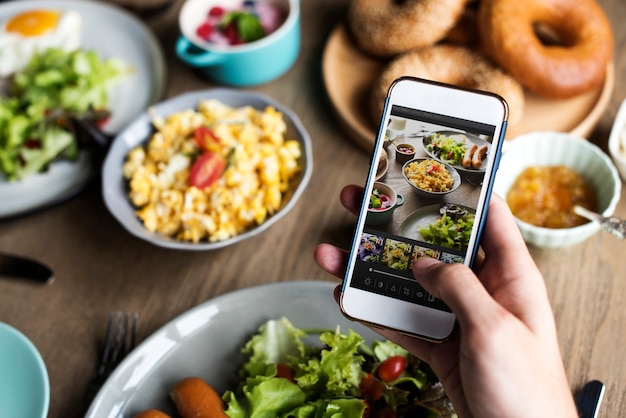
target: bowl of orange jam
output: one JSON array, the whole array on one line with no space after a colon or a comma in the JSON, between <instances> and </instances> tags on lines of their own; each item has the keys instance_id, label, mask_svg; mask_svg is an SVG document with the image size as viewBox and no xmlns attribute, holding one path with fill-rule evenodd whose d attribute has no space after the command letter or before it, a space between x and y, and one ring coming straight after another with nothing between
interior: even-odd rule
<instances>
[{"instance_id":1,"label":"bowl of orange jam","mask_svg":"<svg viewBox=\"0 0 626 418\"><path fill-rule=\"evenodd\" d=\"M534 132L517 137L506 144L494 185L494 192L506 200L527 243L536 247L557 248L577 244L587 239L600 230L600 226L596 223L590 222L574 213L573 209L576 204L598 213L608 216L613 214L621 195L621 181L617 170L610 158L597 146L589 141L566 133L550 132Z\"/></svg>"}]
</instances>

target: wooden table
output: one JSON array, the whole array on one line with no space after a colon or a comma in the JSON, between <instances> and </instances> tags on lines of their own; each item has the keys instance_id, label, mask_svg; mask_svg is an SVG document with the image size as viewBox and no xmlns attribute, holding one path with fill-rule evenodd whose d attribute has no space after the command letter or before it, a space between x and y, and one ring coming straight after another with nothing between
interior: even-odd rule
<instances>
[{"instance_id":1,"label":"wooden table","mask_svg":"<svg viewBox=\"0 0 626 418\"><path fill-rule=\"evenodd\" d=\"M318 242L328 242L347 247L355 218L340 207L337 194L345 183L362 183L360 168L369 158L350 141L337 122L326 94L321 73L321 58L326 38L334 26L344 15L346 0L305 0L302 5L302 51L294 67L278 80L250 90L265 92L297 112L313 139L315 171L309 186L294 209L283 219L263 234L236 245L208 253L175 251L155 247L128 234L107 211L101 199L99 185L95 183L79 196L57 207L22 218L0 223L0 250L38 258L53 267L57 280L48 286L5 280L0 280L0 320L15 326L27 335L40 350L48 369L51 386L50 417L79 418L85 411L81 401L86 383L92 377L108 311L114 308L140 312L140 338L144 338L173 318L198 304L223 293L258 284L301 279L335 280L314 263L312 254ZM552 250L531 249L532 254L544 274L556 318L567 373L573 392L589 379L600 379L608 386L600 417L626 417L626 260L626 241L619 241L607 233L599 233L585 242L568 248ZM616 86L608 108L590 139L605 149L610 129L620 103L626 95L626 31L626 4L621 0L601 0L615 30L616 48ZM168 60L167 97L212 86L178 61L173 52L178 32L176 20L179 4L167 14L148 22L161 41ZM615 214L626 218L626 195L625 191ZM241 264L231 260L247 260Z\"/></svg>"}]
</instances>

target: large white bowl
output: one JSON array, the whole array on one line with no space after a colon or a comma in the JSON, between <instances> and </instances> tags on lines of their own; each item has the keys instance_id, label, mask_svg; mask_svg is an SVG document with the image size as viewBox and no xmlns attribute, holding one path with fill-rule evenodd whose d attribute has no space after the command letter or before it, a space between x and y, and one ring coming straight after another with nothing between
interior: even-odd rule
<instances>
[{"instance_id":1,"label":"large white bowl","mask_svg":"<svg viewBox=\"0 0 626 418\"><path fill-rule=\"evenodd\" d=\"M608 142L608 146L609 152L620 174L623 181L626 182L626 100L624 100L621 105L618 112L611 131Z\"/></svg>"},{"instance_id":2,"label":"large white bowl","mask_svg":"<svg viewBox=\"0 0 626 418\"><path fill-rule=\"evenodd\" d=\"M144 409L155 408L176 416L168 393L175 383L189 376L202 377L220 393L238 386L237 369L245 359L240 349L266 320L285 317L297 327L304 329L335 329L338 325L341 331L346 333L351 329L363 336L368 344L381 337L358 322L351 322L342 315L333 297L334 283L296 280L242 289L205 302L182 314L155 332L130 353L114 371L98 393L86 414L86 418L114 418L131 417Z\"/></svg>"},{"instance_id":3,"label":"large white bowl","mask_svg":"<svg viewBox=\"0 0 626 418\"><path fill-rule=\"evenodd\" d=\"M414 158L404 163L402 167L402 175L404 179L411 188L419 195L430 198L436 197L440 197L448 194L456 190L460 185L462 180L458 171L452 166L446 163L436 160L447 169L450 175L454 181L452 185L449 190L442 192L434 192L425 190L417 186L417 185L410 181L406 173L406 170L409 165L414 162L418 162L417 163L428 160L433 160L433 158Z\"/></svg>"},{"instance_id":4,"label":"large white bowl","mask_svg":"<svg viewBox=\"0 0 626 418\"><path fill-rule=\"evenodd\" d=\"M575 170L586 178L592 185L597 194L599 212L606 216L612 215L620 198L621 190L621 183L617 170L608 156L597 146L586 140L566 133L548 132L536 132L519 136L506 144L495 180L494 192L505 198L511 186L524 169L530 166L548 166L563 165ZM590 222L576 227L559 229L538 227L517 219L517 223L526 242L537 247L554 248L569 246L582 242L600 230L598 223Z\"/></svg>"},{"instance_id":5,"label":"large white bowl","mask_svg":"<svg viewBox=\"0 0 626 418\"><path fill-rule=\"evenodd\" d=\"M178 240L148 231L135 213L135 209L128 197L127 181L122 174L122 169L127 153L136 146L147 141L152 132L151 118L146 111L142 114L115 138L104 162L102 170L102 191L105 204L113 216L132 234L157 246L182 250L211 250L234 244L265 231L292 209L308 184L313 171L312 147L309 135L297 116L289 109L267 96L261 94L225 88L217 88L182 94L151 107L156 115L166 116L182 110L196 108L199 101L209 99L216 99L232 107L242 107L248 105L260 110L272 106L283 114L287 125L287 135L300 143L302 151L301 163L302 169L298 176L292 180L286 193L282 207L262 224L252 228L243 233L225 240L216 242L202 242L196 243Z\"/></svg>"}]
</instances>

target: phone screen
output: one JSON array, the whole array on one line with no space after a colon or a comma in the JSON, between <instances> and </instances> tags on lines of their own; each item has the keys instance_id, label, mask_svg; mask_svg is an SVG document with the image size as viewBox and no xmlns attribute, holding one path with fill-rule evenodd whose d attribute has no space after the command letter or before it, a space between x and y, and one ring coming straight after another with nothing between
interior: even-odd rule
<instances>
[{"instance_id":1,"label":"phone screen","mask_svg":"<svg viewBox=\"0 0 626 418\"><path fill-rule=\"evenodd\" d=\"M355 243L357 253L349 286L359 289L443 311L450 311L447 305L424 290L413 277L412 264L421 257L431 257L446 263L472 263L477 246L476 237L479 229L477 211L482 211L481 203L491 187L484 180L489 161L495 153L492 147L497 126L391 104L391 110L383 128L385 139L377 144L385 148L380 154L375 172L375 181L371 190L364 226Z\"/></svg>"}]
</instances>

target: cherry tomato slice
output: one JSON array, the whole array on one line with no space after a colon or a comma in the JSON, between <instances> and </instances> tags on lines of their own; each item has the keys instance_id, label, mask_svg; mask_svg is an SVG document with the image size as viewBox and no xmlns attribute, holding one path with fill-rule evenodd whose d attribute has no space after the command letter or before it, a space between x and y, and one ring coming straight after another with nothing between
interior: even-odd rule
<instances>
[{"instance_id":1,"label":"cherry tomato slice","mask_svg":"<svg viewBox=\"0 0 626 418\"><path fill-rule=\"evenodd\" d=\"M207 152L200 156L194 163L191 168L189 176L189 184L198 188L201 189L205 188L211 185L221 177L226 167L226 162L223 157L213 152Z\"/></svg>"},{"instance_id":2,"label":"cherry tomato slice","mask_svg":"<svg viewBox=\"0 0 626 418\"><path fill-rule=\"evenodd\" d=\"M406 368L407 364L407 359L403 356L398 355L390 357L381 363L377 371L377 374L380 379L386 382L390 382L399 378Z\"/></svg>"},{"instance_id":3,"label":"cherry tomato slice","mask_svg":"<svg viewBox=\"0 0 626 418\"><path fill-rule=\"evenodd\" d=\"M219 138L214 134L212 130L205 126L200 126L194 130L194 137L195 141L200 148L205 151L215 151L217 146L220 142Z\"/></svg>"},{"instance_id":4,"label":"cherry tomato slice","mask_svg":"<svg viewBox=\"0 0 626 418\"><path fill-rule=\"evenodd\" d=\"M362 377L360 382L359 389L365 398L375 401L381 398L383 393L383 387L382 383L378 380L371 374L368 373Z\"/></svg>"},{"instance_id":5,"label":"cherry tomato slice","mask_svg":"<svg viewBox=\"0 0 626 418\"><path fill-rule=\"evenodd\" d=\"M293 383L294 381L294 373L292 369L288 366L285 364L281 363L277 363L276 365L277 369L277 377L285 378Z\"/></svg>"}]
</instances>

